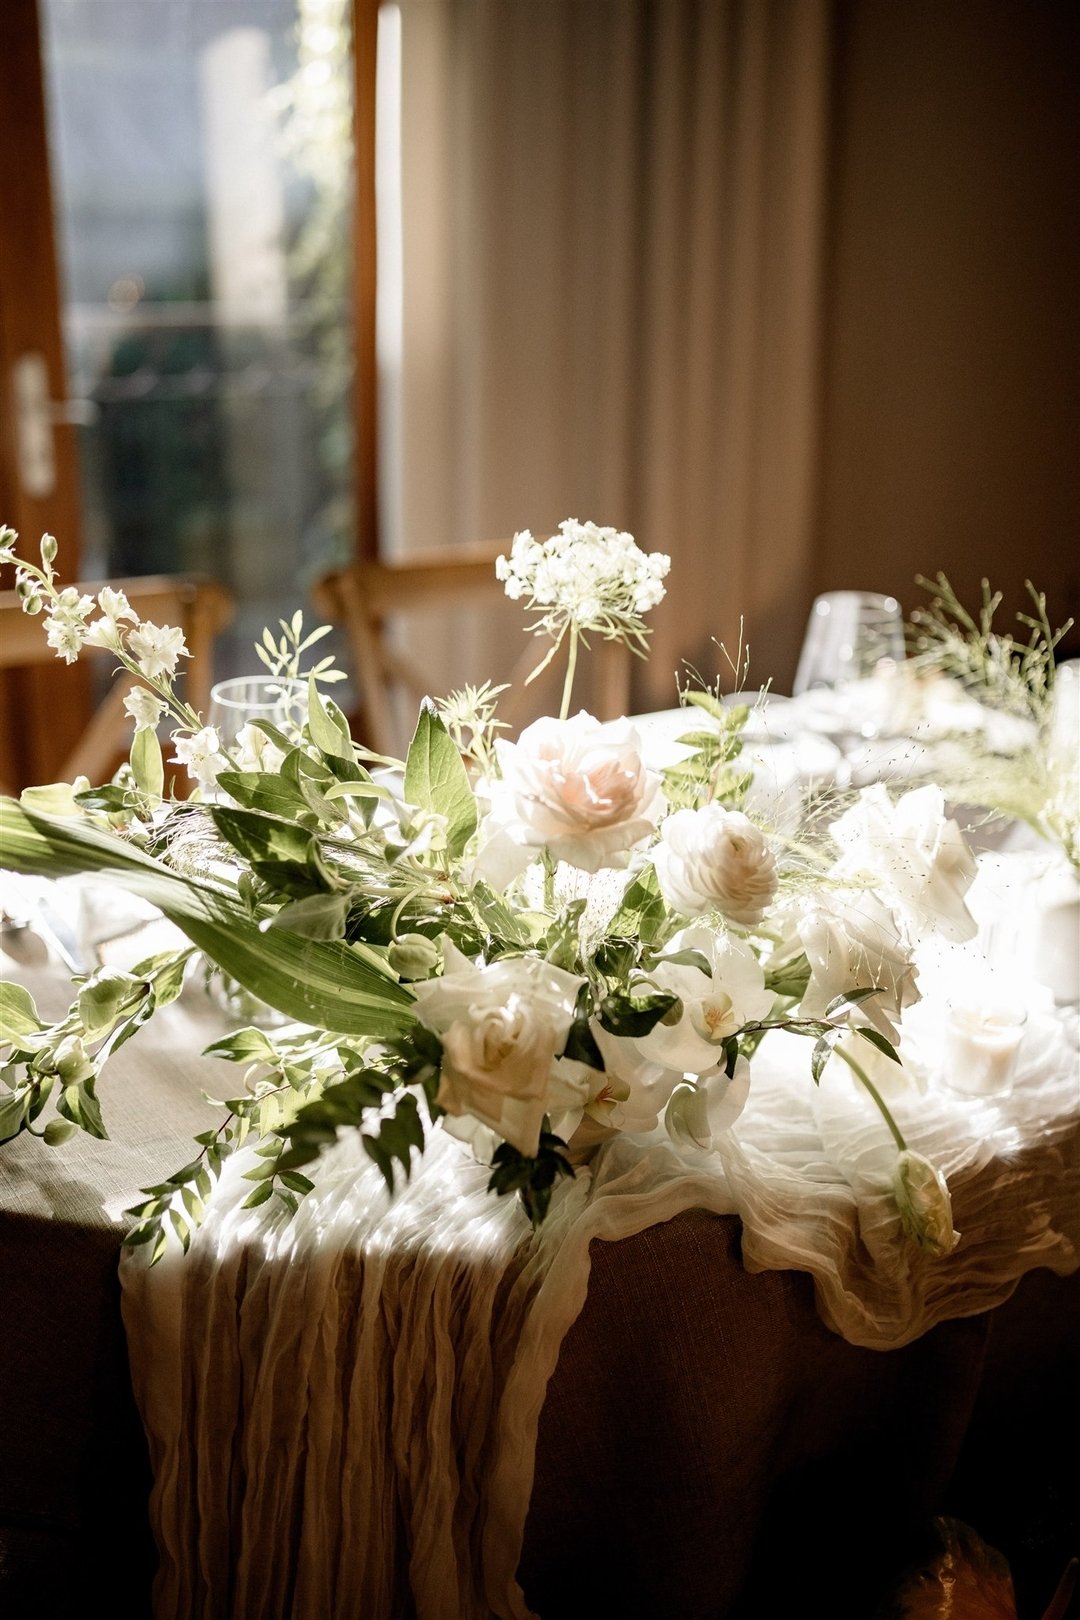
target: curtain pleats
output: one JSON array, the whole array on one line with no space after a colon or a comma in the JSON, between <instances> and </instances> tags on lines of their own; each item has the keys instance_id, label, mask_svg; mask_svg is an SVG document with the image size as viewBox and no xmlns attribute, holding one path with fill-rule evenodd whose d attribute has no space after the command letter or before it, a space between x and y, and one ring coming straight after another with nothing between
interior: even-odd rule
<instances>
[{"instance_id":1,"label":"curtain pleats","mask_svg":"<svg viewBox=\"0 0 1080 1620\"><path fill-rule=\"evenodd\" d=\"M751 642L750 684L792 673L810 596L829 50L826 0L402 0L404 257L401 548L550 531L566 516L629 528L644 548L672 554L668 598L652 616L653 656L636 674L636 707L671 707L687 667L734 685L717 643L734 659L741 636ZM521 650L520 627L475 626L463 637L460 622L441 636L447 676L466 642L480 673L496 673ZM423 644L437 662L439 626L432 624Z\"/></svg>"}]
</instances>

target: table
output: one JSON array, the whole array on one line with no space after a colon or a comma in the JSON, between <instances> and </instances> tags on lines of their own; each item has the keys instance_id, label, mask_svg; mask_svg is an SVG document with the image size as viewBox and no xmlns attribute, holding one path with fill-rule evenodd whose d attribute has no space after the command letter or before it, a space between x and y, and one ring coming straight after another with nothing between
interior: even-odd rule
<instances>
[{"instance_id":1,"label":"table","mask_svg":"<svg viewBox=\"0 0 1080 1620\"><path fill-rule=\"evenodd\" d=\"M9 1396L0 1481L0 1608L6 1619L81 1612L96 1588L113 1616L149 1616L147 1486L169 1474L160 1445L171 1410L200 1441L182 1452L176 1501L184 1570L157 1618L226 1614L241 1620L323 1617L513 1613L516 1576L526 1605L547 1620L599 1612L714 1620L790 1611L808 1577L830 1587L833 1614L866 1620L871 1584L892 1572L909 1533L956 1491L983 1532L1023 1527L1033 1476L1064 1487L1064 1424L1075 1419L1076 1347L1080 1339L1080 1107L1057 1106L1054 1125L1015 1145L1000 1175L991 1152L962 1153L951 1176L957 1224L981 1245L963 1315L933 1272L916 1277L911 1298L926 1326L908 1336L903 1313L885 1320L891 1350L850 1343L823 1323L821 1310L844 1311L843 1289L785 1265L766 1211L746 1200L731 1214L731 1186L702 1182L686 1208L655 1202L626 1222L641 1164L615 1158L592 1173L621 1191L577 1230L577 1263L534 1336L516 1387L530 1398L499 1413L496 1390L512 1376L526 1309L568 1247L555 1245L539 1261L476 1253L449 1269L445 1250L389 1245L396 1289L375 1292L363 1347L429 1346L437 1379L455 1373L462 1344L489 1347L491 1365L470 1369L470 1402L449 1412L451 1479L426 1471L423 1426L392 1423L425 1386L408 1360L357 1363L365 1267L339 1243L337 1269L297 1264L288 1239L276 1248L210 1246L182 1271L128 1272L123 1301L135 1366L128 1368L116 1268L122 1212L139 1187L182 1160L207 1117L196 1091L236 1072L190 1056L216 1032L212 1008L188 993L116 1055L108 1092L113 1144L79 1141L57 1154L25 1138L4 1152L0 1241ZM339 1492L343 1411L384 1424L390 1519L377 1534L388 1559L364 1563L359 1526L371 1499ZM422 1597L404 1598L409 1549L422 1536L456 1535L502 1608L485 1608L476 1591L431 1585ZM996 1277L987 1229L1005 1200L1024 1229L1018 1278ZM876 1235L871 1201L850 1257L868 1265ZM438 1337L443 1321L461 1321L486 1310L488 1331ZM13 970L45 1000L57 976L18 963ZM487 1239L515 1240L513 1207L504 1207ZM276 1307L273 1366L254 1346ZM301 1406L274 1393L295 1390L306 1365L310 1384ZM189 1312L189 1334L174 1335L177 1299ZM267 1531L276 1494L291 1516ZM520 1562L507 1566L519 1518ZM193 1592L190 1610L175 1605L180 1588ZM148 1452L138 1414L152 1421ZM184 1361L198 1343L215 1353ZM486 1517L475 1480L489 1487Z\"/></svg>"}]
</instances>

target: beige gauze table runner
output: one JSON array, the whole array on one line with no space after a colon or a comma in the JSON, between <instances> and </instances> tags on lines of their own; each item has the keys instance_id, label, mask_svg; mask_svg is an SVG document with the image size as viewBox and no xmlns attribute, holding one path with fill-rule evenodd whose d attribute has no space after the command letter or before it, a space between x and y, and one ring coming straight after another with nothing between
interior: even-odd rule
<instances>
[{"instance_id":1,"label":"beige gauze table runner","mask_svg":"<svg viewBox=\"0 0 1080 1620\"><path fill-rule=\"evenodd\" d=\"M910 1145L935 1161L948 1178L960 1245L941 1259L901 1241L889 1185L895 1150L874 1105L832 1064L817 1089L809 1078L809 1042L772 1034L755 1059L750 1102L730 1135L711 1156L678 1154L665 1139L613 1139L556 1194L547 1223L534 1235L516 1202L486 1193L487 1172L460 1142L435 1128L423 1159L392 1201L354 1134L344 1137L317 1168L316 1185L291 1220L268 1205L245 1211L247 1151L230 1160L187 1256L173 1249L152 1269L139 1249L121 1260L122 1303L136 1397L149 1440L154 1476L151 1515L161 1557L155 1592L156 1620L345 1620L413 1614L420 1620L528 1620L517 1573L533 1481L539 1415L564 1336L587 1298L592 1240L618 1241L692 1208L741 1217L744 1266L809 1272L822 1320L850 1343L886 1351L912 1343L937 1323L984 1312L1007 1298L1025 1274L1041 1266L1066 1276L1080 1263L1080 1087L1076 1012L1044 1005L1031 1014L1012 1091L997 1098L963 1099L931 1081L889 1099ZM934 1002L925 1001L911 1039L929 1050L937 1038Z\"/></svg>"}]
</instances>

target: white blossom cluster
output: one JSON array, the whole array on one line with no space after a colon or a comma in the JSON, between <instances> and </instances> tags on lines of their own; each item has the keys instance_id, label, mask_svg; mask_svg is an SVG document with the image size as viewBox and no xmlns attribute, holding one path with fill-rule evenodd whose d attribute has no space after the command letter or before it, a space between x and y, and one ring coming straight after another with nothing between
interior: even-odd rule
<instances>
[{"instance_id":1,"label":"white blossom cluster","mask_svg":"<svg viewBox=\"0 0 1080 1620\"><path fill-rule=\"evenodd\" d=\"M511 600L527 599L527 605L543 615L537 629L557 636L567 627L614 636L624 633L639 637L645 632L640 617L660 602L666 592L663 582L670 568L670 557L659 552L645 554L628 533L568 518L559 525L559 532L541 543L527 529L514 535L510 555L497 558L496 573Z\"/></svg>"},{"instance_id":2,"label":"white blossom cluster","mask_svg":"<svg viewBox=\"0 0 1080 1620\"><path fill-rule=\"evenodd\" d=\"M14 552L15 532L6 528L0 532L0 564L16 564L16 588L24 611L31 616L44 612L46 641L67 664L73 664L85 646L102 647L127 656L140 674L150 681L173 680L179 658L190 656L182 629L140 621L123 591L104 586L95 598L72 586L56 589L53 565L58 545L51 535L41 537L42 569L19 562Z\"/></svg>"}]
</instances>

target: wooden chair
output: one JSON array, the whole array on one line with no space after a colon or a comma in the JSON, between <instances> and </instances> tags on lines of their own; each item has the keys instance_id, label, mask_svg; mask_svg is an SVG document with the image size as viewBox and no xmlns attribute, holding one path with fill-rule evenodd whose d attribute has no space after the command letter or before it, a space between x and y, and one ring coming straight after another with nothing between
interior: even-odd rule
<instances>
[{"instance_id":1,"label":"wooden chair","mask_svg":"<svg viewBox=\"0 0 1080 1620\"><path fill-rule=\"evenodd\" d=\"M234 612L233 596L220 582L177 577L149 576L79 584L82 593L96 595L105 585L124 591L138 618L182 628L191 657L184 661L185 696L196 710L207 713L213 679L213 648L215 637L230 623ZM65 760L58 779L70 781L82 773L96 784L106 781L129 750L133 724L122 703L135 681L124 672L116 677L73 750ZM0 670L50 664L57 656L46 640L41 619L24 615L16 591L0 592ZM113 658L107 649L86 648L85 656ZM0 791L10 793L10 789L0 785Z\"/></svg>"},{"instance_id":2,"label":"wooden chair","mask_svg":"<svg viewBox=\"0 0 1080 1620\"><path fill-rule=\"evenodd\" d=\"M393 630L412 611L469 607L494 610L506 601L503 585L495 576L496 557L509 551L509 542L479 542L451 549L417 551L396 560L359 561L323 577L313 588L314 607L323 618L344 626L358 689L357 725L362 743L382 754L400 754L405 742L397 712L398 699L403 695L414 708L432 686L415 648L396 645ZM591 707L600 719L611 719L628 711L631 656L625 647L595 639L588 660L592 682ZM526 676L543 655L543 643L529 637L509 677L510 690L500 699L499 715L514 728L527 712ZM551 675L561 678L561 664Z\"/></svg>"}]
</instances>

